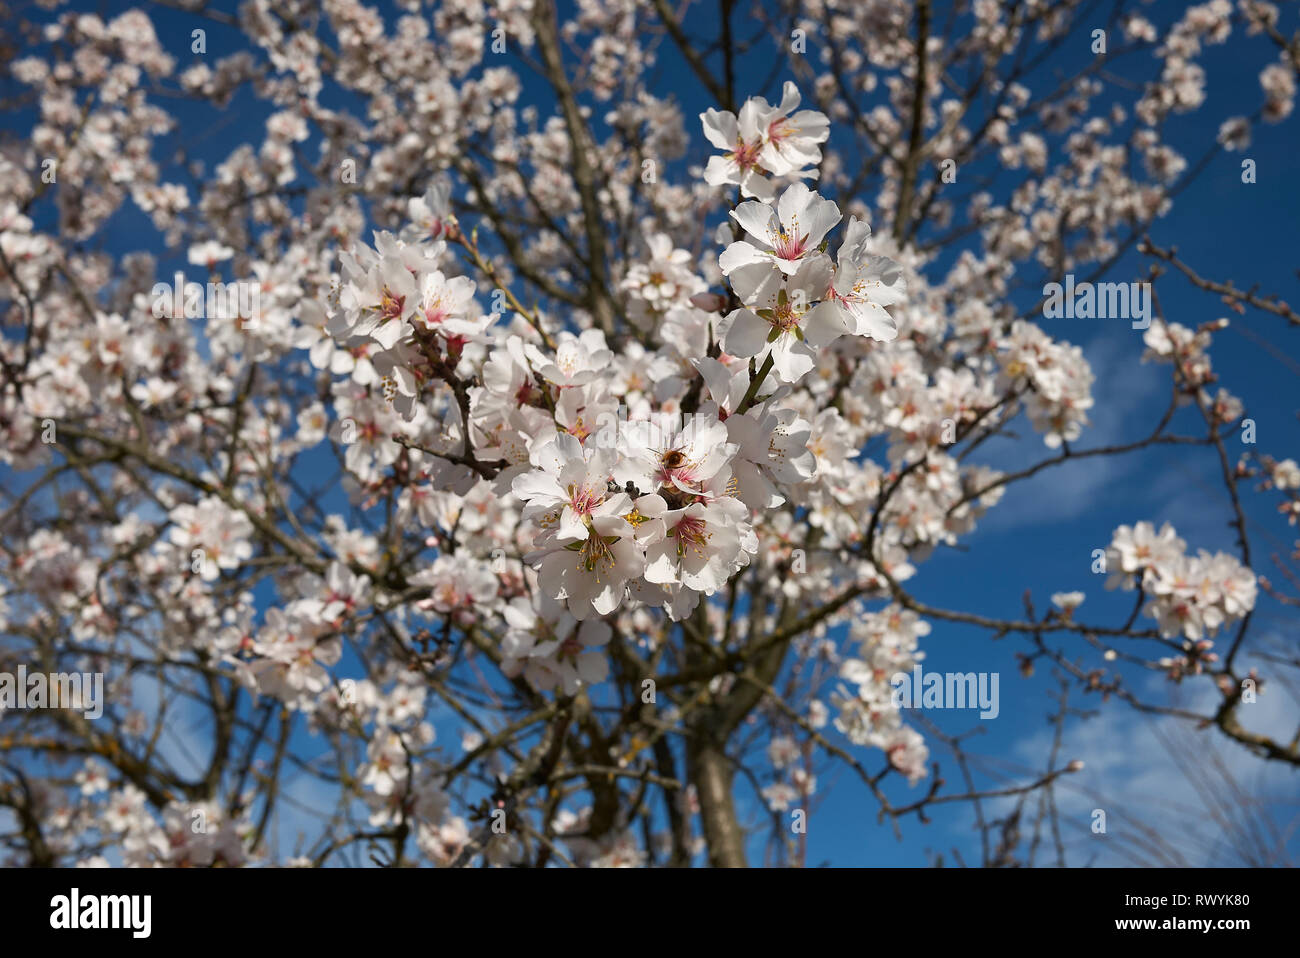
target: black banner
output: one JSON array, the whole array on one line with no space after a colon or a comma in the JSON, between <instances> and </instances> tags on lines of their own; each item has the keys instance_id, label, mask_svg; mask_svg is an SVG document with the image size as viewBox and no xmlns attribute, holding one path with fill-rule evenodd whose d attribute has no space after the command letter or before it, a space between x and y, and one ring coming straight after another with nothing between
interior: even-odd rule
<instances>
[{"instance_id":1,"label":"black banner","mask_svg":"<svg viewBox=\"0 0 1300 958\"><path fill-rule=\"evenodd\" d=\"M209 934L249 943L339 946L353 941L373 946L390 936L481 936L482 946L498 948L512 941L641 941L643 932L664 943L695 938L701 925L732 940L759 936L766 951L786 929L796 941L838 917L853 922L866 947L963 944L982 948L1029 934L1045 946L1128 939L1145 947L1182 946L1194 938L1221 948L1276 938L1294 922L1294 878L1289 872L1264 870L997 870L978 873L959 869L803 870L732 872L642 870L610 875L554 868L543 877L518 870L256 869L160 870L64 869L0 871L0 915L9 944L40 940L84 946L96 940L115 947L196 944Z\"/></svg>"}]
</instances>

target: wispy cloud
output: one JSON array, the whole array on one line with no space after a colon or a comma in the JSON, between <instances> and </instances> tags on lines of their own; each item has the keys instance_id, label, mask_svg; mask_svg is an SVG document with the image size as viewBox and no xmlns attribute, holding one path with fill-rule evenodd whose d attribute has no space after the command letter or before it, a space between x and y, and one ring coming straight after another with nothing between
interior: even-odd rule
<instances>
[{"instance_id":1,"label":"wispy cloud","mask_svg":"<svg viewBox=\"0 0 1300 958\"><path fill-rule=\"evenodd\" d=\"M1061 761L1083 760L1084 770L1061 779L1056 795L1069 864L1185 866L1280 865L1292 862L1297 854L1294 828L1300 808L1295 789L1295 770L1280 763L1264 761L1222 735L1216 728L1196 729L1185 719L1147 714L1111 700L1093 718L1072 722L1064 734ZM1300 712L1282 688L1274 688L1244 709L1243 722L1263 731L1294 728ZM1201 714L1212 714L1219 693L1203 681L1180 687L1174 697L1178 707ZM1050 747L1052 729L1044 728L1018 742L1014 753L1027 763L1041 762ZM1169 695L1168 681L1153 675L1141 687L1140 695L1149 702ZM1105 812L1105 834L1092 831L1097 811Z\"/></svg>"}]
</instances>

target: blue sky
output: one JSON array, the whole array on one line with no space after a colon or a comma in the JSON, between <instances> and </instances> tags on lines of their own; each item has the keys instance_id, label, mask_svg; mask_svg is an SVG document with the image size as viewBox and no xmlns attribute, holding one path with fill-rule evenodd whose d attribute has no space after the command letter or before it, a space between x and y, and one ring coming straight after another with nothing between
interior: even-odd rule
<instances>
[{"instance_id":1,"label":"blue sky","mask_svg":"<svg viewBox=\"0 0 1300 958\"><path fill-rule=\"evenodd\" d=\"M1028 588L1041 615L1053 592L1080 589L1088 594L1081 619L1118 625L1129 611L1132 595L1107 593L1089 568L1093 549L1106 547L1115 526L1144 519L1173 522L1191 549L1235 551L1226 497L1213 450L1159 447L1122 457L1085 460L1050 469L1014 487L959 551L940 551L908 585L920 600L945 608L1018 618ZM1111 701L1096 718L1070 723L1061 759L1082 758L1087 767L1060 787L1070 863L1126 863L1115 842L1134 840L1124 827L1138 821L1159 825L1183 814L1210 832L1223 827L1201 803L1172 758L1171 736L1184 736L1203 752L1217 742L1227 764L1283 824L1297 814L1295 772L1255 761L1213 732L1190 733ZM1177 245L1180 256L1203 274L1299 302L1294 224L1300 221L1294 126L1257 124L1244 152L1219 154L1150 234L1159 246ZM1002 704L999 719L981 723L969 713L935 718L948 733L983 726L971 749L988 758L984 786L1020 782L1040 765L1050 743L1051 680L1045 668L1029 680L1018 677L1014 654L1026 646L1014 635L993 643L983 630L936 621L923 643L927 670L1000 672ZM877 821L874 802L848 769L822 771L808 838L808 863L925 865L929 849L948 854L955 845L968 863L979 860L969 807L942 806L928 826L907 818L901 841ZM1278 317L1251 311L1218 336L1212 356L1221 384L1243 400L1258 428L1258 452L1294 458L1300 445L1297 380L1300 332ZM1082 345L1096 377L1092 426L1074 446L1080 450L1147 436L1169 401L1169 367L1142 363L1141 333L1121 320L1038 320L1049 333ZM1268 43L1235 35L1226 47L1210 47L1199 59L1207 74L1207 102L1196 113L1171 120L1166 137L1194 164L1226 116L1252 113L1260 101L1258 71L1275 56ZM241 142L260 143L267 110L243 91L226 111L162 101L178 110L182 131L171 140L212 167ZM702 164L710 152L694 116L713 103L666 41L660 48L655 92L675 97L687 119L690 153L660 177L684 177L686 165ZM1251 493L1245 501L1259 571L1280 578L1263 564L1271 552L1290 553L1300 532L1277 519L1274 496ZM1228 314L1215 298L1172 276L1157 287L1166 317L1189 327ZM1010 470L1052 455L1022 419L1019 442L991 441L977 460ZM1091 60L1087 31L1025 80L1036 92L1050 88ZM178 11L148 6L159 36L183 67L191 61L189 32L198 21ZM757 85L770 74L770 52L760 49L737 60L737 97L760 94L775 102L787 73L762 90ZM1250 727L1286 734L1299 718L1276 687L1242 720ZM126 253L154 231L129 202L104 233L105 248ZM1294 635L1294 613L1263 597L1252 623L1253 635ZM243 46L237 32L206 21L209 62ZM1145 54L1116 64L1113 83L1147 78L1155 60ZM1138 280L1144 260L1131 250L1103 279ZM1197 844L1187 863L1232 864L1230 850ZM455 753L459 729L452 717L435 715L440 742ZM1112 834L1095 838L1087 830L1091 809L1107 808ZM704 12L688 21L692 37L716 37L716 19ZM1161 26L1182 10L1183 4L1161 2L1143 8ZM1130 676L1156 701L1169 692L1162 677ZM739 786L745 818L757 822L764 813L743 783ZM1132 96L1117 85L1097 97L1097 110ZM0 122L8 130L27 131L32 113L23 110ZM1177 689L1185 704L1206 706L1205 688ZM926 784L889 790L900 803L921 796ZM1257 183L1241 183L1240 160L1257 160ZM524 100L550 112L536 84L525 84ZM1185 411L1174 420L1173 431L1193 432L1195 412ZM281 837L286 849L299 822L286 810ZM160 278L183 263L183 253L160 259ZM132 5L115 2L85 6L111 15ZM938 258L932 277L937 280L959 245ZM1038 301L1037 288L1017 294L1021 309ZM323 796L293 785L289 792L310 803ZM325 745L300 731L298 739L309 753ZM327 103L358 109L353 99L329 93ZM949 788L961 788L955 769L947 762ZM1075 694L1073 705L1095 709L1098 703ZM342 511L345 499L336 493L326 505ZM761 861L763 837L751 849L752 860ZM866 753L868 768L879 765L879 753ZM818 36L809 35L809 55L818 51Z\"/></svg>"}]
</instances>

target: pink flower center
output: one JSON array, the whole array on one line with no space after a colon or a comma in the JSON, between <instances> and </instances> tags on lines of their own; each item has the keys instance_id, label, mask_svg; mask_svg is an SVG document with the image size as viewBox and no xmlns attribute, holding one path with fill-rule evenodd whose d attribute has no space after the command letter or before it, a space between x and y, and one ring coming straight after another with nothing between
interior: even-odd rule
<instances>
[{"instance_id":1,"label":"pink flower center","mask_svg":"<svg viewBox=\"0 0 1300 958\"><path fill-rule=\"evenodd\" d=\"M775 255L779 258L790 260L798 259L806 251L807 234L789 233L783 231L774 238L773 246Z\"/></svg>"},{"instance_id":2,"label":"pink flower center","mask_svg":"<svg viewBox=\"0 0 1300 958\"><path fill-rule=\"evenodd\" d=\"M703 547L712 534L707 531L705 520L691 516L686 516L681 519L674 528L674 533L678 541L678 553L679 557L683 556L688 548L698 555L703 555Z\"/></svg>"},{"instance_id":3,"label":"pink flower center","mask_svg":"<svg viewBox=\"0 0 1300 958\"><path fill-rule=\"evenodd\" d=\"M516 404L520 406L530 405L540 396L540 392L535 388L531 382L524 381L519 387L515 395Z\"/></svg>"},{"instance_id":4,"label":"pink flower center","mask_svg":"<svg viewBox=\"0 0 1300 958\"><path fill-rule=\"evenodd\" d=\"M792 302L784 302L775 306L772 311L771 325L782 330L787 331L798 326L801 314L796 311Z\"/></svg>"},{"instance_id":5,"label":"pink flower center","mask_svg":"<svg viewBox=\"0 0 1300 958\"><path fill-rule=\"evenodd\" d=\"M380 310L384 322L394 319L400 319L404 309L404 296L394 296L386 286L381 294Z\"/></svg>"},{"instance_id":6,"label":"pink flower center","mask_svg":"<svg viewBox=\"0 0 1300 958\"><path fill-rule=\"evenodd\" d=\"M756 166L761 148L761 142L749 144L738 140L737 146L731 157L737 164L741 171L746 171Z\"/></svg>"},{"instance_id":7,"label":"pink flower center","mask_svg":"<svg viewBox=\"0 0 1300 958\"><path fill-rule=\"evenodd\" d=\"M580 487L571 484L568 489L570 497L570 505L577 514L581 516L590 515L594 508L604 500L603 492L584 485Z\"/></svg>"},{"instance_id":8,"label":"pink flower center","mask_svg":"<svg viewBox=\"0 0 1300 958\"><path fill-rule=\"evenodd\" d=\"M450 315L450 311L445 307L441 299L439 299L425 307L424 314L426 321L429 325L436 325L441 323Z\"/></svg>"},{"instance_id":9,"label":"pink flower center","mask_svg":"<svg viewBox=\"0 0 1300 958\"><path fill-rule=\"evenodd\" d=\"M468 341L464 336L456 335L449 335L444 337L448 354L451 358L458 358L463 352L464 347Z\"/></svg>"},{"instance_id":10,"label":"pink flower center","mask_svg":"<svg viewBox=\"0 0 1300 958\"><path fill-rule=\"evenodd\" d=\"M589 573L594 572L597 583L614 568L615 559L610 547L612 543L617 541L617 537L605 538L593 533L584 542L580 550L580 563L579 568Z\"/></svg>"}]
</instances>

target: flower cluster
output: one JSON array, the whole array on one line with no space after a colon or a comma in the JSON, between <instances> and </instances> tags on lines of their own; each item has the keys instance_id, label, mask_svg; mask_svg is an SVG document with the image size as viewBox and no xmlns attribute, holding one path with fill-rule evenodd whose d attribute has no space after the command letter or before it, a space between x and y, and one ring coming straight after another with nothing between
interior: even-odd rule
<instances>
[{"instance_id":1,"label":"flower cluster","mask_svg":"<svg viewBox=\"0 0 1300 958\"><path fill-rule=\"evenodd\" d=\"M794 82L785 82L781 103L774 106L761 97L750 97L742 107L739 114L711 109L701 115L705 137L724 154L711 158L704 172L704 180L712 186L739 185L742 196L771 201L776 190L767 175L816 178L817 172L806 168L818 166L822 158L819 145L829 138L829 122L825 114L810 110L795 111L802 99Z\"/></svg>"},{"instance_id":2,"label":"flower cluster","mask_svg":"<svg viewBox=\"0 0 1300 958\"><path fill-rule=\"evenodd\" d=\"M737 357L756 356L768 349L776 374L782 382L796 383L812 370L818 358L818 349L847 334L888 342L898 335L896 322L885 308L903 302L906 288L899 266L890 259L869 253L869 225L851 218L834 264L822 248L823 240L841 218L837 205L796 182L783 193L775 207L753 200L741 204L731 215L751 239L733 242L718 260L742 306L728 314L720 326L725 352Z\"/></svg>"},{"instance_id":3,"label":"flower cluster","mask_svg":"<svg viewBox=\"0 0 1300 958\"><path fill-rule=\"evenodd\" d=\"M892 604L880 611L869 613L850 625L850 637L859 643L859 658L844 659L839 672L841 678L857 686L857 693L852 695L842 686L831 698L839 713L834 726L856 744L878 747L887 753L892 765L914 782L924 776L929 752L920 734L902 722L900 711L894 703L891 680L895 674L908 672L925 657L918 649L918 639L930 633L931 627L914 612Z\"/></svg>"},{"instance_id":4,"label":"flower cluster","mask_svg":"<svg viewBox=\"0 0 1300 958\"><path fill-rule=\"evenodd\" d=\"M998 345L1001 370L1008 386L1015 391L1028 391L1027 410L1035 429L1044 434L1044 442L1050 448L1057 448L1063 443L1079 438L1087 421L1087 411L1093 404L1091 389L1094 377L1080 347L1053 341L1036 325L1019 320L1013 323L1009 333Z\"/></svg>"},{"instance_id":5,"label":"flower cluster","mask_svg":"<svg viewBox=\"0 0 1300 958\"><path fill-rule=\"evenodd\" d=\"M469 345L491 342L486 333L498 314L481 314L475 301L476 284L470 277L443 273L448 245L443 237L430 240L419 234L406 240L382 231L375 234L375 248L360 243L343 253L337 306L324 327L340 347L365 361L366 370L359 376L360 363L354 364L353 379L363 386L378 381L386 398L407 422L416 417L420 387L445 371L456 369ZM437 183L420 199L411 201L412 215L437 218L440 232L447 232L441 224L456 222L445 210L446 197Z\"/></svg>"},{"instance_id":6,"label":"flower cluster","mask_svg":"<svg viewBox=\"0 0 1300 958\"><path fill-rule=\"evenodd\" d=\"M536 548L524 558L536 567L544 596L565 602L570 613L579 619L608 615L631 593L642 601L664 606L675 619L691 613L701 595L713 595L758 549L750 518L751 506L742 499L732 466L741 448L728 440L729 428L707 413L688 418L670 415L623 423L613 444L602 446L603 430L586 445L569 433L559 433L534 447L530 460L536 468L515 478L512 490L527 503L522 517L537 524ZM749 463L760 472L772 473L765 456L762 463Z\"/></svg>"},{"instance_id":7,"label":"flower cluster","mask_svg":"<svg viewBox=\"0 0 1300 958\"><path fill-rule=\"evenodd\" d=\"M1139 587L1151 598L1143 613L1156 619L1161 635L1167 638L1179 636L1198 642L1239 620L1254 608L1257 592L1256 575L1231 555L1200 550L1196 556L1186 555L1186 545L1168 522L1157 531L1152 523L1143 521L1132 527L1123 524L1116 531L1106 553L1107 567L1111 573L1107 583L1108 588L1120 587L1129 590Z\"/></svg>"},{"instance_id":8,"label":"flower cluster","mask_svg":"<svg viewBox=\"0 0 1300 958\"><path fill-rule=\"evenodd\" d=\"M1293 459L1278 460L1273 457L1265 455L1259 458L1263 489L1276 489L1283 496L1276 509L1285 516L1290 525L1296 525L1300 520L1300 465Z\"/></svg>"}]
</instances>

